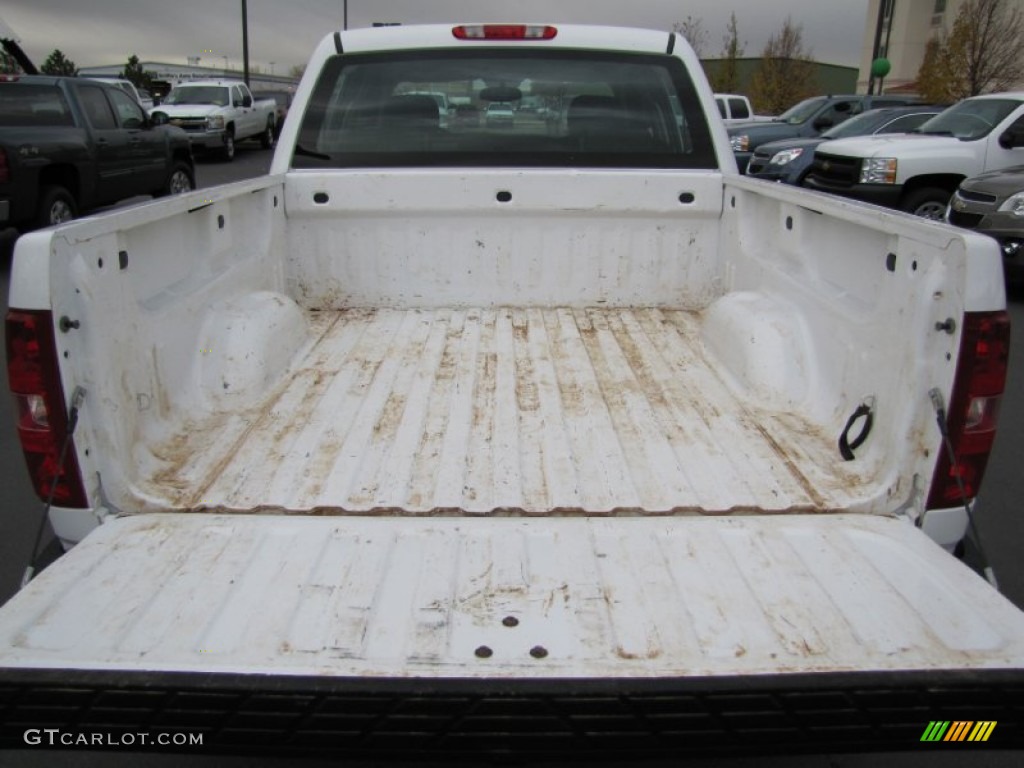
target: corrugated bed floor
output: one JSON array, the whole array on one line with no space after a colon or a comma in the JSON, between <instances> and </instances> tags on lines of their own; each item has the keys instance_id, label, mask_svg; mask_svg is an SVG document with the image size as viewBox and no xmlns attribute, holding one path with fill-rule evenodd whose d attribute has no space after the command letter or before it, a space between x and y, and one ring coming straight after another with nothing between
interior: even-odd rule
<instances>
[{"instance_id":1,"label":"corrugated bed floor","mask_svg":"<svg viewBox=\"0 0 1024 768\"><path fill-rule=\"evenodd\" d=\"M316 343L260 407L237 413L213 415L153 450L162 468L137 486L141 496L180 508L318 510L322 512L572 514L706 512L846 509L869 490L836 453L835 436L824 435L796 413L758 412L731 393L702 354L696 313L651 309L496 309L456 310L352 310L310 313Z\"/></svg>"}]
</instances>

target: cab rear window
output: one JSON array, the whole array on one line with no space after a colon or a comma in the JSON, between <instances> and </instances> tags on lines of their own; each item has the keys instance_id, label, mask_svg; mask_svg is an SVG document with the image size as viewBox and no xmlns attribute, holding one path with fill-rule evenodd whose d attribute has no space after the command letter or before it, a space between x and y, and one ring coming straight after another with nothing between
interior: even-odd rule
<instances>
[{"instance_id":1,"label":"cab rear window","mask_svg":"<svg viewBox=\"0 0 1024 768\"><path fill-rule=\"evenodd\" d=\"M717 168L709 131L693 83L679 60L668 55L565 51L477 50L471 51L434 51L336 56L324 68L302 121L292 163L293 168L391 166L487 166Z\"/></svg>"},{"instance_id":2,"label":"cab rear window","mask_svg":"<svg viewBox=\"0 0 1024 768\"><path fill-rule=\"evenodd\" d=\"M63 94L57 87L20 83L0 83L0 127L29 127L74 126L73 117Z\"/></svg>"}]
</instances>

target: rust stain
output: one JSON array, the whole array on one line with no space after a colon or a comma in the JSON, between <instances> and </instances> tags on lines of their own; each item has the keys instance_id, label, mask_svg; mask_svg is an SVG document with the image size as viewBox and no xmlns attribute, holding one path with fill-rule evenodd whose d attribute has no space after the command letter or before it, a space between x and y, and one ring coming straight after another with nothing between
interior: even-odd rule
<instances>
[{"instance_id":1,"label":"rust stain","mask_svg":"<svg viewBox=\"0 0 1024 768\"><path fill-rule=\"evenodd\" d=\"M799 468L783 447L776 440L759 422L753 420L753 426L757 430L779 458L785 465L793 478L797 482L814 505L820 509L826 507L826 502L815 487Z\"/></svg>"},{"instance_id":2,"label":"rust stain","mask_svg":"<svg viewBox=\"0 0 1024 768\"><path fill-rule=\"evenodd\" d=\"M386 401L379 417L374 426L373 431L376 436L387 436L391 435L396 431L405 409L406 399L404 395L392 392Z\"/></svg>"}]
</instances>

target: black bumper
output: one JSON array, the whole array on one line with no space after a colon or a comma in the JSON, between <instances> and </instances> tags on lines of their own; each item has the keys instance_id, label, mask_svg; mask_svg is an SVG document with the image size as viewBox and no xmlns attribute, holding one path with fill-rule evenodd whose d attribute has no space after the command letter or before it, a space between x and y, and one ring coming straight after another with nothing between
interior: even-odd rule
<instances>
[{"instance_id":1,"label":"black bumper","mask_svg":"<svg viewBox=\"0 0 1024 768\"><path fill-rule=\"evenodd\" d=\"M584 680L372 679L304 678L286 676L97 671L0 669L0 749L60 748L105 733L100 749L130 733L132 749L205 753L313 755L328 754L379 759L489 758L493 759L638 760L693 755L748 755L926 749L944 750L1013 749L1024 747L1024 670L770 675L704 678ZM202 734L202 745L157 746L156 734Z\"/></svg>"},{"instance_id":2,"label":"black bumper","mask_svg":"<svg viewBox=\"0 0 1024 768\"><path fill-rule=\"evenodd\" d=\"M903 190L901 185L871 184L838 185L825 182L813 174L813 173L804 180L804 186L813 190L837 195L888 208L898 209Z\"/></svg>"}]
</instances>

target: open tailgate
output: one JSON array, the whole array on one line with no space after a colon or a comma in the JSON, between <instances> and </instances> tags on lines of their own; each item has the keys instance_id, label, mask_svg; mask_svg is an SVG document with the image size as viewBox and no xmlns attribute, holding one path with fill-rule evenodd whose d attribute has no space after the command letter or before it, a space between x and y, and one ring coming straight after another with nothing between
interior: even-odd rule
<instances>
[{"instance_id":1,"label":"open tailgate","mask_svg":"<svg viewBox=\"0 0 1024 768\"><path fill-rule=\"evenodd\" d=\"M20 744L25 727L182 728L204 733L206 746L382 753L615 754L801 746L913 746L931 721L995 721L990 745L1024 745L1024 614L915 528L899 519L854 515L615 518L434 518L157 514L116 519L101 527L0 609L0 747Z\"/></svg>"}]
</instances>

